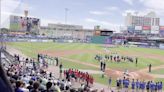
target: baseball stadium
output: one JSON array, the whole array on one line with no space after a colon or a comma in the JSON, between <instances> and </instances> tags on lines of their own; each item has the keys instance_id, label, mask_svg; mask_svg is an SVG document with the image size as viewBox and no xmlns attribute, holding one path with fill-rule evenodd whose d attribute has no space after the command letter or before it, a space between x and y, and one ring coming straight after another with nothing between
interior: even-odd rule
<instances>
[{"instance_id":1,"label":"baseball stadium","mask_svg":"<svg viewBox=\"0 0 164 92\"><path fill-rule=\"evenodd\" d=\"M164 84L164 27L160 23L160 19L155 12L150 12L144 16L127 13L125 17L125 27L119 27L119 33L117 29L103 28L101 27L101 23L95 23L93 28L91 29L83 27L83 25L74 23L67 23L67 17L69 9L65 7L65 23L55 23L50 21L46 26L41 25L43 18L36 17L30 16L28 9L23 10L25 15L10 14L8 18L9 20L9 28L3 28L0 26L0 73L1 71L0 80L0 92L162 92L164 89L163 82ZM22 1L18 5L15 10L20 7L23 0L19 0ZM95 11L94 14L98 14ZM118 9L114 9L115 11Z\"/></svg>"}]
</instances>

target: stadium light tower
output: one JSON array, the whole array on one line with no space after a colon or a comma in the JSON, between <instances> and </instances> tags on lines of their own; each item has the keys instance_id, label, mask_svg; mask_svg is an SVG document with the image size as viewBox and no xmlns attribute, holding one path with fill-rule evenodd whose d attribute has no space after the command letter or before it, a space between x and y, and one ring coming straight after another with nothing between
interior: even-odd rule
<instances>
[{"instance_id":1,"label":"stadium light tower","mask_svg":"<svg viewBox=\"0 0 164 92\"><path fill-rule=\"evenodd\" d=\"M67 18L69 9L67 8L65 8L65 24L67 24Z\"/></svg>"}]
</instances>

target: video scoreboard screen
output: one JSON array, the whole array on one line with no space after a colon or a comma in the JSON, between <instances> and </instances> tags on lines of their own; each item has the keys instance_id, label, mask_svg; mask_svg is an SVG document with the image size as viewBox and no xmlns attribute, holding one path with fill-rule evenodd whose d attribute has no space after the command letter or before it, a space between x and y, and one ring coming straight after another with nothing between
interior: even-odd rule
<instances>
[{"instance_id":1,"label":"video scoreboard screen","mask_svg":"<svg viewBox=\"0 0 164 92\"><path fill-rule=\"evenodd\" d=\"M40 19L37 18L25 17L12 15L10 17L10 30L13 31L20 31L24 32L22 31L26 32L30 32L30 31L34 32L39 30L40 24Z\"/></svg>"},{"instance_id":2,"label":"video scoreboard screen","mask_svg":"<svg viewBox=\"0 0 164 92\"><path fill-rule=\"evenodd\" d=\"M113 33L113 31L101 31L100 34L100 36L111 36Z\"/></svg>"}]
</instances>

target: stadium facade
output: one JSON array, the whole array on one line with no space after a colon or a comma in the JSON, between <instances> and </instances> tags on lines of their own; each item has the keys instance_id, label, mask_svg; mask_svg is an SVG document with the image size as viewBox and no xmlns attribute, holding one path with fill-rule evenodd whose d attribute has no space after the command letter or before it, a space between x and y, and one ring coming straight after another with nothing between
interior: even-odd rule
<instances>
[{"instance_id":1,"label":"stadium facade","mask_svg":"<svg viewBox=\"0 0 164 92\"><path fill-rule=\"evenodd\" d=\"M83 26L79 25L62 24L61 24L48 24L48 26L41 26L39 34L42 35L49 37L60 38L65 38L70 39L68 38L73 39L87 39L87 37L90 37L94 35L94 30L90 29L83 29Z\"/></svg>"}]
</instances>

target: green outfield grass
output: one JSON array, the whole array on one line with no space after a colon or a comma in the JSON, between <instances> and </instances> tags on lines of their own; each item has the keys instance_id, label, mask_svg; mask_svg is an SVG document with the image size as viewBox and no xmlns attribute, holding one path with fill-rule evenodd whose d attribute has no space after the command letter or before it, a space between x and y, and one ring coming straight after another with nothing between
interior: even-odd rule
<instances>
[{"instance_id":1,"label":"green outfield grass","mask_svg":"<svg viewBox=\"0 0 164 92\"><path fill-rule=\"evenodd\" d=\"M110 85L108 83L108 79L110 79L106 76L105 75L103 79L101 74L92 74L92 75L94 79L94 82L95 80L98 84L99 83L106 85ZM112 83L111 86L116 86L116 79L112 79Z\"/></svg>"},{"instance_id":2,"label":"green outfield grass","mask_svg":"<svg viewBox=\"0 0 164 92\"><path fill-rule=\"evenodd\" d=\"M38 52L48 50L102 50L104 49L102 45L96 44L92 44L74 43L55 43L51 42L47 43L36 42L38 43L30 42L17 42L13 43L9 43L7 44L21 51L26 55L32 57L32 58L36 58L36 54L37 56ZM137 68L135 64L136 63L126 62L119 62L121 63L112 62L108 61L107 66L108 67L113 69L122 70L128 69L129 70L135 70L143 68L148 67L149 64L153 64L151 65L156 66L163 64L164 64L164 62L156 59L146 58L143 56L144 57L139 57L139 60ZM130 52L150 53L156 53L154 54L164 55L164 50L154 49L145 48L129 47L131 48L124 47L121 47L117 48L110 48L110 51L113 52L121 51ZM79 51L79 54L64 56L71 59L79 60L77 61L85 62L97 65L99 65L99 62L94 59L94 56L98 53L82 53L81 55ZM79 66L81 66L80 64Z\"/></svg>"},{"instance_id":3,"label":"green outfield grass","mask_svg":"<svg viewBox=\"0 0 164 92\"><path fill-rule=\"evenodd\" d=\"M56 43L50 42L46 43L36 42L38 43L32 42L16 42L12 43L6 43L9 45L21 51L28 56L35 58L39 51L50 50L82 50L86 49L85 50L89 49L94 50L94 49L98 50L103 48L100 47L100 45L80 43L73 43L75 44L69 43Z\"/></svg>"},{"instance_id":4,"label":"green outfield grass","mask_svg":"<svg viewBox=\"0 0 164 92\"><path fill-rule=\"evenodd\" d=\"M107 61L107 66L110 68L120 70L124 70L126 69L131 70L135 70L143 68L148 67L149 64L152 64L152 66L157 66L163 64L164 64L164 62L160 61L160 60L145 58L139 58L138 64L136 68L135 61L134 63L128 62L118 62L120 63L115 62ZM91 64L99 65L99 62L98 61L94 59L95 55L96 54L90 53L86 53L84 54L78 54L67 56L67 58L75 59L76 60L80 60L82 62L93 63Z\"/></svg>"},{"instance_id":5,"label":"green outfield grass","mask_svg":"<svg viewBox=\"0 0 164 92\"><path fill-rule=\"evenodd\" d=\"M154 74L164 74L164 68L160 69L154 70L153 69L151 73Z\"/></svg>"},{"instance_id":6,"label":"green outfield grass","mask_svg":"<svg viewBox=\"0 0 164 92\"><path fill-rule=\"evenodd\" d=\"M95 60L94 61L94 56L101 53L101 51L99 50L103 50L105 48L101 45L97 44L92 44L74 43L56 43L50 42L46 43L36 42L38 43L28 42L16 42L12 43L7 43L7 45L11 46L19 50L26 55L30 57L35 58L37 57L38 52L42 51L51 50L53 51L58 50L95 50L100 52L96 53L82 53L71 55L65 56L65 58L67 58L80 61L80 62L84 62L93 64L99 66L99 62ZM126 62L122 62L118 63L108 61L107 66L108 67L113 69L122 70L128 69L131 70L137 70L139 69L148 67L149 64L152 64L152 66L158 66L164 64L164 61L158 60L159 59L146 58L143 56L137 58L139 58L138 66L136 67L135 63ZM121 47L117 48L110 48L108 49L112 52L118 52L120 51L125 52L134 53L151 54L159 55L163 56L164 54L164 50L154 49L145 48L131 47L130 48L124 47ZM70 61L60 60L63 62L64 68L85 69L83 70L98 70L98 68L93 67L81 64L80 64ZM97 82L103 84L107 85L108 83L108 78L106 77L102 79L100 74L94 74L93 76ZM164 74L164 72L153 71L156 73ZM114 82L113 80L112 85L115 86L115 81ZM160 70L160 71L164 71L164 70ZM160 80L162 79L158 79L156 80ZM163 82L163 79L162 80Z\"/></svg>"},{"instance_id":7,"label":"green outfield grass","mask_svg":"<svg viewBox=\"0 0 164 92\"><path fill-rule=\"evenodd\" d=\"M63 66L63 68L69 69L70 68L77 69L90 70L100 70L97 68L85 65L81 65L77 63L69 61L63 60L59 60L62 62Z\"/></svg>"}]
</instances>

